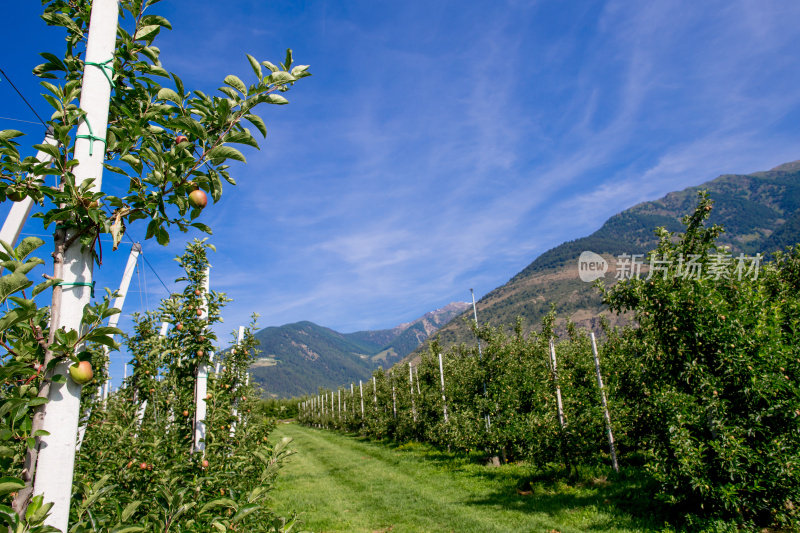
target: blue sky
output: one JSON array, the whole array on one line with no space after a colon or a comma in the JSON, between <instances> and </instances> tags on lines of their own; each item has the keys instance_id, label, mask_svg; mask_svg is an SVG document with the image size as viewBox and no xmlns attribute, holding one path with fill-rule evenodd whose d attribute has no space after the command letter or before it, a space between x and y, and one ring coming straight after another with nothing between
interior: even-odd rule
<instances>
[{"instance_id":1,"label":"blue sky","mask_svg":"<svg viewBox=\"0 0 800 533\"><path fill-rule=\"evenodd\" d=\"M212 92L227 74L252 75L244 52L278 63L289 46L299 64L310 64L313 77L301 80L288 95L291 105L261 110L270 132L260 151L247 150L248 164L232 171L239 184L203 212L201 220L214 228L212 287L234 299L225 312L225 326L232 330L256 310L261 327L307 320L345 332L390 327L456 300L468 301L471 286L478 297L504 283L551 246L592 233L611 215L634 204L729 173L749 173L800 158L800 25L800 3L788 0L501 2L276 1L246 0L177 2L166 0L151 9L169 18L175 28L157 39L165 66L181 76L188 87ZM1 24L6 42L0 64L41 113L49 113L31 71L41 51L61 52L62 35L40 22L38 1L5 5ZM6 119L35 120L4 79L0 85L0 127L29 131L31 144L40 141L41 127ZM144 253L170 287L179 270L171 258L181 252L186 236L176 232L168 248L144 241ZM125 314L151 306L166 293L148 269L132 285ZM116 288L125 260L125 249L108 255L96 275L98 284ZM130 228L134 238L143 239L144 225ZM28 233L41 232L33 221L25 228Z\"/></svg>"}]
</instances>

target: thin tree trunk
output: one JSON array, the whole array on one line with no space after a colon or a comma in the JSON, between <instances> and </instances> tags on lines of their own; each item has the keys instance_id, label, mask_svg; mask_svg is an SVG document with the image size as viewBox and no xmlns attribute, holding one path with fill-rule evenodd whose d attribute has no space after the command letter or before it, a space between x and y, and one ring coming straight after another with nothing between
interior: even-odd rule
<instances>
[{"instance_id":1,"label":"thin tree trunk","mask_svg":"<svg viewBox=\"0 0 800 533\"><path fill-rule=\"evenodd\" d=\"M21 477L26 486L18 492L12 503L12 508L18 515L22 516L32 496L34 476L42 437L35 437L35 445L27 449ZM66 234L64 229L57 229L54 234L54 251L52 255L54 261L53 278L63 280L64 257ZM59 284L52 287L50 326L47 342L49 348L54 342L56 328L52 325L60 323L62 292L62 288ZM45 353L44 363L43 365L46 370L38 392L37 397L48 399L54 368L48 368L55 358L53 352L48 348ZM46 404L41 404L35 408L32 420L31 435L42 429L43 430Z\"/></svg>"}]
</instances>

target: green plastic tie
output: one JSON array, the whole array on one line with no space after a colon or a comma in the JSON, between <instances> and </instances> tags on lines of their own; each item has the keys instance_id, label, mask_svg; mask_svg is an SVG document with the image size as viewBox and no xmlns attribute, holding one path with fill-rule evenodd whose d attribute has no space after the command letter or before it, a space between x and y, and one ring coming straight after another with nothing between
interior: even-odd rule
<instances>
[{"instance_id":1,"label":"green plastic tie","mask_svg":"<svg viewBox=\"0 0 800 533\"><path fill-rule=\"evenodd\" d=\"M94 298L95 294L94 292L95 286L95 282L94 281L90 282L61 282L56 285L61 286L87 286L91 288L91 298Z\"/></svg>"},{"instance_id":2,"label":"green plastic tie","mask_svg":"<svg viewBox=\"0 0 800 533\"><path fill-rule=\"evenodd\" d=\"M100 69L103 73L107 79L111 87L114 89L115 85L113 81L114 70L111 64L113 61L113 57L107 60L102 62L91 62L87 61L83 64L94 66Z\"/></svg>"},{"instance_id":3,"label":"green plastic tie","mask_svg":"<svg viewBox=\"0 0 800 533\"><path fill-rule=\"evenodd\" d=\"M89 152L90 158L93 154L93 147L94 141L98 141L104 143L104 150L106 146L106 140L100 137L98 137L93 134L93 130L88 120L84 116L84 121L88 127L90 134L78 135L75 137L78 138L89 139L91 142L89 148Z\"/></svg>"}]
</instances>

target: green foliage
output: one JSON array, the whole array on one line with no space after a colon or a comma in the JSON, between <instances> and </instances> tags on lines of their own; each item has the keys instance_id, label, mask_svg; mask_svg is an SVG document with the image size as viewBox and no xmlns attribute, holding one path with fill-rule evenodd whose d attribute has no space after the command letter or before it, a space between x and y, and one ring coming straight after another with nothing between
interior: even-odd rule
<instances>
[{"instance_id":1,"label":"green foliage","mask_svg":"<svg viewBox=\"0 0 800 533\"><path fill-rule=\"evenodd\" d=\"M134 531L208 531L217 530L278 531L286 524L267 509L267 494L282 460L290 454L285 441L271 447L266 438L274 425L259 412L258 392L246 380L247 368L256 355L255 319L245 331L240 343L234 334L235 347L218 357L219 372L215 372L210 353L217 350L212 324L219 322L222 307L227 300L222 294L204 291L208 244L195 240L178 260L187 274L178 280L186 283L183 291L162 302L159 311L135 316L135 333L125 338L133 358L133 372L121 389L106 401L93 401L83 442L77 457L75 483L82 498L72 506L71 532L108 530L124 525ZM195 406L194 393L200 367L210 366L206 404L204 451L194 450ZM162 320L175 325L164 338L158 333ZM202 318L194 311L203 307Z\"/></svg>"},{"instance_id":2,"label":"green foliage","mask_svg":"<svg viewBox=\"0 0 800 533\"><path fill-rule=\"evenodd\" d=\"M639 466L656 501L675 514L679 527L700 530L775 525L791 529L800 527L797 503L800 499L800 349L797 342L800 325L800 247L788 249L758 271L741 272L741 263L716 244L723 228L706 224L712 209L707 193L702 192L697 207L683 219L685 231L681 236L659 227L657 248L651 252L653 259L667 262L669 269L624 281L600 292L612 311L634 313L636 324L617 330L604 325L605 341L598 346L613 433L621 462ZM390 372L376 371L377 401L362 415L345 389L348 405L340 411L321 406L319 400L331 391L300 400L300 422L401 442L426 441L442 448L470 453L475 450L507 461L526 460L542 470L555 468L571 479L583 469L609 463L609 447L590 338L567 320L566 332L554 345L556 365L552 362L549 345L556 337L554 309L543 317L540 331L526 332L520 320L510 327L472 327L480 346L456 345L445 352L436 341L418 363L419 386L408 387L408 364L395 366ZM702 266L704 275L686 275L689 259ZM443 354L445 387L443 400L438 355ZM558 393L562 399L563 425L559 419Z\"/></svg>"},{"instance_id":3,"label":"green foliage","mask_svg":"<svg viewBox=\"0 0 800 533\"><path fill-rule=\"evenodd\" d=\"M228 163L246 159L234 145L259 147L245 123L267 134L263 120L253 113L260 104L286 104L286 99L279 95L308 74L306 66L294 64L290 50L280 67L247 56L256 79L248 86L233 74L226 77L219 97L186 90L181 80L162 66L154 39L171 24L150 10L159 0L120 0L121 17L114 54L106 63L87 63L85 56L92 3L87 1L43 0L43 21L65 32L65 50L61 53L42 52L44 62L33 70L42 79L43 99L54 109L48 121L54 142L32 146L52 158L52 164L19 154L23 133L13 130L0 130L0 201L34 200L45 227L54 227L54 276L61 275L65 254L77 246L102 265L101 233L111 234L115 249L130 223L147 222L146 237L167 245L172 229L212 231L198 220L201 210L189 206L187 195L197 188L219 201L224 183L235 184ZM175 360L159 352L161 340L148 329L156 318L148 315L138 325L134 347L137 371L125 390L100 408L93 399L105 380L106 348L117 348L113 335L121 332L102 323L120 310L110 307L111 293L84 308L80 326L74 329L50 327L50 319L59 324L61 280L51 277L35 286L29 274L45 260L32 255L44 242L30 237L14 249L2 242L0 300L7 307L0 318L0 344L6 351L0 367L0 464L4 476L0 488L0 522L15 531L51 531L42 524L51 505L30 494L40 440L50 383L63 383L68 362L91 361L95 378L82 388L81 410L90 423L84 447L94 440L101 448L89 447L93 463L77 463L84 471L76 489L85 498L73 508L73 531L97 530L112 531L167 530L182 516L194 515L193 522L181 530L235 529L260 518L272 529L263 505L263 490L254 486L272 475L285 450L263 448L259 461L243 460L239 445L246 436L264 439L269 426L247 423L251 404L243 398L256 395L225 388L224 398L238 406L242 437L234 445L212 426L207 438L208 450L227 449L249 477L229 504L193 510L198 497L187 488L173 491L176 480L164 481L171 474L204 480L188 462L159 473L161 513L131 496L144 495L152 480L127 479L120 462L134 452L163 459L185 444L165 441L186 429L177 424L174 432L159 433L146 416L140 428L129 403L147 400L162 423L170 385L177 401L187 402L186 381L179 380L209 353L173 367L169 380L157 381L154 372ZM94 131L79 103L84 68L100 68L112 86L107 131ZM89 128L90 152L102 150L105 169L119 175L111 189L102 190L94 179L82 180L75 176L77 127ZM52 306L40 307L32 298L53 287ZM224 298L213 293L208 304L213 321ZM121 508L108 496L112 492L131 504ZM205 261L200 244L190 261ZM240 371L245 362L231 359L231 367ZM56 177L56 188L44 182L48 176ZM131 520L140 520L145 526L124 526ZM175 313L183 312L175 299ZM211 348L212 337L202 344ZM189 138L177 143L179 134Z\"/></svg>"},{"instance_id":4,"label":"green foliage","mask_svg":"<svg viewBox=\"0 0 800 533\"><path fill-rule=\"evenodd\" d=\"M737 276L732 267L717 279L705 276L695 280L674 274L649 280L631 280L606 291L605 298L612 310L634 310L639 326L622 333L630 340L617 357L639 362L622 376L637 405L638 446L648 455L647 465L660 483L665 500L724 516L799 525L794 506L800 496L800 476L796 463L800 450L800 352L797 345L798 311L797 283L800 249L791 249L763 268L757 279ZM696 211L685 219L686 232L676 244L669 233L662 229L658 248L653 252L664 258L698 256L698 261L706 267L712 263L712 252L725 253L714 246L721 228L703 226L712 205L704 194Z\"/></svg>"}]
</instances>

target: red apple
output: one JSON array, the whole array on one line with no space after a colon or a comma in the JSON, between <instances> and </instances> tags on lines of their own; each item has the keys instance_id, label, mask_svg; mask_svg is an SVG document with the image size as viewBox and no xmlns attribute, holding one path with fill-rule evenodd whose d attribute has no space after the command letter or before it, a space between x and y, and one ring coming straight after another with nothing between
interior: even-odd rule
<instances>
[{"instance_id":1,"label":"red apple","mask_svg":"<svg viewBox=\"0 0 800 533\"><path fill-rule=\"evenodd\" d=\"M196 311L197 317L202 316L203 312L202 309L197 309Z\"/></svg>"},{"instance_id":2,"label":"red apple","mask_svg":"<svg viewBox=\"0 0 800 533\"><path fill-rule=\"evenodd\" d=\"M209 461L206 459L205 458L202 462L202 469L203 467L205 469L209 467Z\"/></svg>"},{"instance_id":3,"label":"red apple","mask_svg":"<svg viewBox=\"0 0 800 533\"><path fill-rule=\"evenodd\" d=\"M199 357L202 357L204 355L204 351L202 350L197 350L196 354L198 358Z\"/></svg>"},{"instance_id":4,"label":"red apple","mask_svg":"<svg viewBox=\"0 0 800 533\"><path fill-rule=\"evenodd\" d=\"M195 290L194 292L195 296L199 296L198 297L201 295L201 291L199 290Z\"/></svg>"},{"instance_id":5,"label":"red apple","mask_svg":"<svg viewBox=\"0 0 800 533\"><path fill-rule=\"evenodd\" d=\"M141 470L146 470L148 467L147 463L145 462L141 462L139 466Z\"/></svg>"},{"instance_id":6,"label":"red apple","mask_svg":"<svg viewBox=\"0 0 800 533\"><path fill-rule=\"evenodd\" d=\"M189 194L189 202L191 206L195 208L202 209L206 206L208 201L206 193L200 189L196 189Z\"/></svg>"},{"instance_id":7,"label":"red apple","mask_svg":"<svg viewBox=\"0 0 800 533\"><path fill-rule=\"evenodd\" d=\"M78 384L82 385L87 383L93 379L93 371L91 363L88 361L81 361L76 365L74 364L69 367L69 372L72 379Z\"/></svg>"},{"instance_id":8,"label":"red apple","mask_svg":"<svg viewBox=\"0 0 800 533\"><path fill-rule=\"evenodd\" d=\"M184 410L183 412L183 416L185 416L185 417L189 415L189 411L188 410Z\"/></svg>"},{"instance_id":9,"label":"red apple","mask_svg":"<svg viewBox=\"0 0 800 533\"><path fill-rule=\"evenodd\" d=\"M182 331L183 330L183 326L182 323L178 323L176 326L176 328L178 331Z\"/></svg>"},{"instance_id":10,"label":"red apple","mask_svg":"<svg viewBox=\"0 0 800 533\"><path fill-rule=\"evenodd\" d=\"M175 144L179 144L183 142L187 142L189 141L188 137L187 137L183 135L177 135L175 139Z\"/></svg>"}]
</instances>

